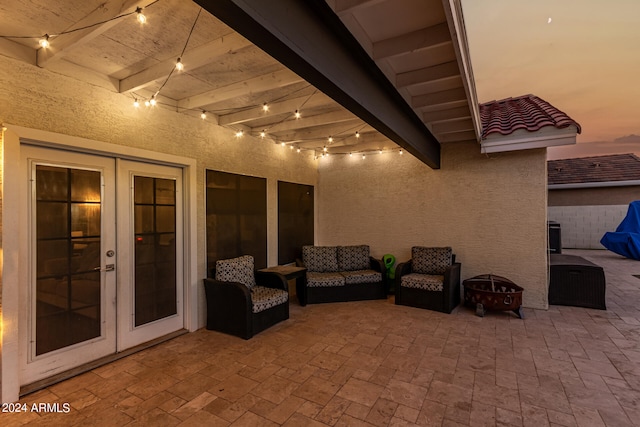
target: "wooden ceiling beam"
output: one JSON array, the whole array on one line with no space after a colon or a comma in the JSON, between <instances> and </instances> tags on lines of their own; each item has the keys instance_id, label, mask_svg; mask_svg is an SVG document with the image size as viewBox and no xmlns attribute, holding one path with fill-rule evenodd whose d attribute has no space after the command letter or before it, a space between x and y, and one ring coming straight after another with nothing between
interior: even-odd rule
<instances>
[{"instance_id":1,"label":"wooden ceiling beam","mask_svg":"<svg viewBox=\"0 0 640 427\"><path fill-rule=\"evenodd\" d=\"M428 107L432 107L436 105L445 105L464 100L466 103L466 93L464 88L457 88L448 90L414 96L412 98L411 103L414 108Z\"/></svg>"},{"instance_id":2,"label":"wooden ceiling beam","mask_svg":"<svg viewBox=\"0 0 640 427\"><path fill-rule=\"evenodd\" d=\"M330 3L333 3L333 8L337 14L341 15L353 12L353 11L374 5L383 1L384 0L329 0Z\"/></svg>"},{"instance_id":3,"label":"wooden ceiling beam","mask_svg":"<svg viewBox=\"0 0 640 427\"><path fill-rule=\"evenodd\" d=\"M430 27L418 30L399 36L379 41L373 44L373 59L377 61L386 58L416 51L417 50L432 48L447 43L452 44L451 37L447 23L445 22Z\"/></svg>"},{"instance_id":4,"label":"wooden ceiling beam","mask_svg":"<svg viewBox=\"0 0 640 427\"><path fill-rule=\"evenodd\" d=\"M459 107L446 109L423 113L423 118L425 122L430 123L463 118L469 118L471 117L468 106Z\"/></svg>"},{"instance_id":5,"label":"wooden ceiling beam","mask_svg":"<svg viewBox=\"0 0 640 427\"><path fill-rule=\"evenodd\" d=\"M339 122L353 120L354 118L353 114L345 110L341 110L298 119L292 119L270 126L265 126L257 127L252 129L253 132L261 132L264 128L270 134L280 132L300 129L337 123Z\"/></svg>"},{"instance_id":6,"label":"wooden ceiling beam","mask_svg":"<svg viewBox=\"0 0 640 427\"><path fill-rule=\"evenodd\" d=\"M283 87L304 81L304 80L288 69L284 69L274 72L259 76L218 88L201 94L179 100L178 105L180 109L191 109L204 107L204 106L226 100L252 93L262 92L273 89L277 87Z\"/></svg>"},{"instance_id":7,"label":"wooden ceiling beam","mask_svg":"<svg viewBox=\"0 0 640 427\"><path fill-rule=\"evenodd\" d=\"M452 133L468 131L474 131L474 126L470 116L469 117L456 120L453 120L436 123L432 126L432 130L436 135L440 135L448 133Z\"/></svg>"},{"instance_id":8,"label":"wooden ceiling beam","mask_svg":"<svg viewBox=\"0 0 640 427\"><path fill-rule=\"evenodd\" d=\"M312 128L294 129L289 131L269 132L280 140L289 141L295 141L317 139L325 139L330 135L335 135L339 138L349 134L355 134L357 130L362 134L377 132L374 128L367 124L363 123L361 119L354 117L353 120L346 121L332 124L328 126L321 126Z\"/></svg>"},{"instance_id":9,"label":"wooden ceiling beam","mask_svg":"<svg viewBox=\"0 0 640 427\"><path fill-rule=\"evenodd\" d=\"M396 83L397 87L401 88L423 83L439 81L455 77L459 77L459 69L456 61L445 63L406 72L396 74Z\"/></svg>"},{"instance_id":10,"label":"wooden ceiling beam","mask_svg":"<svg viewBox=\"0 0 640 427\"><path fill-rule=\"evenodd\" d=\"M141 0L106 0L105 2L71 27L65 30L67 32L58 36L51 36L50 41L50 46L47 48L41 48L37 50L37 65L41 67L46 67L50 62L58 60L64 57L69 51L86 43L105 32L127 18L113 19L120 15L135 12L138 7L143 7L146 3ZM92 26L97 22L103 22L101 25ZM77 28L80 30L68 32ZM129 19L135 19L135 17L129 17ZM91 26L87 28L79 29L87 26Z\"/></svg>"},{"instance_id":11,"label":"wooden ceiling beam","mask_svg":"<svg viewBox=\"0 0 640 427\"><path fill-rule=\"evenodd\" d=\"M181 59L186 71L194 70L214 61L217 58L228 53L233 53L243 48L250 46L250 42L236 32L233 32L224 36L185 52ZM171 57L137 73L120 80L119 89L119 93L126 93L138 90L154 82L159 79L164 79L175 65L177 58Z\"/></svg>"},{"instance_id":12,"label":"wooden ceiling beam","mask_svg":"<svg viewBox=\"0 0 640 427\"><path fill-rule=\"evenodd\" d=\"M272 103L268 103L268 110L266 113L262 106L254 107L243 111L221 115L219 117L219 125L232 125L238 123L267 118L267 117L286 113L294 114L296 110L300 111L301 115L304 114L304 108L314 108L326 105L335 105L335 101L320 92L316 92L310 96L309 95Z\"/></svg>"}]
</instances>

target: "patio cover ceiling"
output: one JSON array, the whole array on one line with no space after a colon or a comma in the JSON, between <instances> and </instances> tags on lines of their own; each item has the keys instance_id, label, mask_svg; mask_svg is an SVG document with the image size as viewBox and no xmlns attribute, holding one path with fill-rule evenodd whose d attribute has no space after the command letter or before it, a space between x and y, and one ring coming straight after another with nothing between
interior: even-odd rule
<instances>
[{"instance_id":1,"label":"patio cover ceiling","mask_svg":"<svg viewBox=\"0 0 640 427\"><path fill-rule=\"evenodd\" d=\"M433 168L440 167L440 143L480 140L480 121L459 0L330 0L265 2L261 0L197 0L197 4L188 0L88 0L81 2L70 0L5 0L0 8L0 54L115 91L142 102L155 96L161 108L168 108L183 114L199 116L205 111L207 119L227 128L258 136L264 132L266 140L320 153L327 146L329 153L354 153L403 148ZM143 25L136 21L136 8L141 8L148 21ZM39 38L49 33L49 48L39 47ZM178 57L184 65L184 71L173 70Z\"/></svg>"}]
</instances>

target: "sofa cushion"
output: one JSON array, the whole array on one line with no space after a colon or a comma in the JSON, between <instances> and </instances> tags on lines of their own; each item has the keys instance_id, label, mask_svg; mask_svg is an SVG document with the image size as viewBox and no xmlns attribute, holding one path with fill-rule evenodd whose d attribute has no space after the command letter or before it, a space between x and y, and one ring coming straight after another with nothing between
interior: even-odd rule
<instances>
[{"instance_id":1,"label":"sofa cushion","mask_svg":"<svg viewBox=\"0 0 640 427\"><path fill-rule=\"evenodd\" d=\"M382 274L373 270L367 270L341 271L340 274L344 276L345 280L345 284L351 284L374 283L378 283L382 282Z\"/></svg>"},{"instance_id":2,"label":"sofa cushion","mask_svg":"<svg viewBox=\"0 0 640 427\"><path fill-rule=\"evenodd\" d=\"M253 313L258 313L273 307L288 302L288 292L281 289L270 288L261 286L255 286L251 289L252 305L252 309Z\"/></svg>"},{"instance_id":3,"label":"sofa cushion","mask_svg":"<svg viewBox=\"0 0 640 427\"><path fill-rule=\"evenodd\" d=\"M432 275L412 273L411 274L405 275L401 277L401 287L414 288L430 291L443 291L443 286L444 276L440 275Z\"/></svg>"},{"instance_id":4,"label":"sofa cushion","mask_svg":"<svg viewBox=\"0 0 640 427\"><path fill-rule=\"evenodd\" d=\"M452 251L451 247L426 247L416 246L412 248L412 271L416 273L432 275L444 275L445 271L452 263Z\"/></svg>"},{"instance_id":5,"label":"sofa cushion","mask_svg":"<svg viewBox=\"0 0 640 427\"><path fill-rule=\"evenodd\" d=\"M338 271L346 271L365 270L370 269L371 265L370 258L370 250L368 245L359 245L357 246L339 246L337 249Z\"/></svg>"},{"instance_id":6,"label":"sofa cushion","mask_svg":"<svg viewBox=\"0 0 640 427\"><path fill-rule=\"evenodd\" d=\"M345 286L345 280L344 276L339 273L335 272L307 272L307 287L324 287Z\"/></svg>"},{"instance_id":7,"label":"sofa cushion","mask_svg":"<svg viewBox=\"0 0 640 427\"><path fill-rule=\"evenodd\" d=\"M215 276L216 280L228 282L238 282L243 284L250 289L256 285L254 271L254 257L247 255L230 259L216 261L216 272Z\"/></svg>"},{"instance_id":8,"label":"sofa cushion","mask_svg":"<svg viewBox=\"0 0 640 427\"><path fill-rule=\"evenodd\" d=\"M302 251L303 262L308 271L313 272L334 272L338 271L337 251L337 247L333 246L303 246Z\"/></svg>"}]
</instances>

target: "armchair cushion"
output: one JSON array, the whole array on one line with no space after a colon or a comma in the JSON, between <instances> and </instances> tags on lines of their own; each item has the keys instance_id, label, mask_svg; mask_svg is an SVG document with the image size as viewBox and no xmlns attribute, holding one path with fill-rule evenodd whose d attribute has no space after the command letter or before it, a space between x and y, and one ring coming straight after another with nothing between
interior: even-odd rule
<instances>
[{"instance_id":1,"label":"armchair cushion","mask_svg":"<svg viewBox=\"0 0 640 427\"><path fill-rule=\"evenodd\" d=\"M343 271L366 270L371 268L370 255L370 250L368 245L360 245L356 246L338 246L337 251L338 271Z\"/></svg>"},{"instance_id":2,"label":"armchair cushion","mask_svg":"<svg viewBox=\"0 0 640 427\"><path fill-rule=\"evenodd\" d=\"M430 247L414 246L412 249L412 269L413 273L417 273L431 275L444 275L445 271L452 263L452 247Z\"/></svg>"},{"instance_id":3,"label":"armchair cushion","mask_svg":"<svg viewBox=\"0 0 640 427\"><path fill-rule=\"evenodd\" d=\"M342 276L344 276L345 284L352 284L371 283L382 282L382 274L373 270L356 270L352 271L341 271Z\"/></svg>"},{"instance_id":4,"label":"armchair cushion","mask_svg":"<svg viewBox=\"0 0 640 427\"><path fill-rule=\"evenodd\" d=\"M307 271L307 287L321 287L344 286L345 284L345 280L344 276L339 273L335 272L311 272Z\"/></svg>"},{"instance_id":5,"label":"armchair cushion","mask_svg":"<svg viewBox=\"0 0 640 427\"><path fill-rule=\"evenodd\" d=\"M429 291L443 291L444 276L440 275L433 275L412 273L401 277L401 286L409 288L423 289Z\"/></svg>"},{"instance_id":6,"label":"armchair cushion","mask_svg":"<svg viewBox=\"0 0 640 427\"><path fill-rule=\"evenodd\" d=\"M256 285L254 269L254 257L247 255L230 259L216 261L216 270L215 277L217 281L232 282L236 282L244 284L247 288L251 289Z\"/></svg>"},{"instance_id":7,"label":"armchair cushion","mask_svg":"<svg viewBox=\"0 0 640 427\"><path fill-rule=\"evenodd\" d=\"M333 246L312 246L303 246L302 251L303 261L305 266L309 272L335 272L339 271L338 267L337 252L337 247Z\"/></svg>"},{"instance_id":8,"label":"armchair cushion","mask_svg":"<svg viewBox=\"0 0 640 427\"><path fill-rule=\"evenodd\" d=\"M286 303L288 300L288 292L278 289L260 286L255 286L251 289L252 307L253 313L258 313L275 306Z\"/></svg>"}]
</instances>

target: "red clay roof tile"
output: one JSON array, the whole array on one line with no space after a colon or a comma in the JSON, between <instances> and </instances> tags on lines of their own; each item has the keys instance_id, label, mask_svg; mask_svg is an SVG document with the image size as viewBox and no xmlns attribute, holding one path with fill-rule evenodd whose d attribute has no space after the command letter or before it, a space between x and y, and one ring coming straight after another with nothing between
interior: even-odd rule
<instances>
[{"instance_id":1,"label":"red clay roof tile","mask_svg":"<svg viewBox=\"0 0 640 427\"><path fill-rule=\"evenodd\" d=\"M620 154L616 155L610 155L547 161L548 171L548 185L596 182L633 181L640 180L640 158L633 154Z\"/></svg>"},{"instance_id":2,"label":"red clay roof tile","mask_svg":"<svg viewBox=\"0 0 640 427\"><path fill-rule=\"evenodd\" d=\"M482 124L482 139L493 133L508 135L519 129L524 129L530 132L534 132L546 126L553 126L560 129L573 125L577 126L577 133L581 132L581 126L567 115L539 97L530 94L519 97L488 102L480 105L480 113Z\"/></svg>"}]
</instances>

